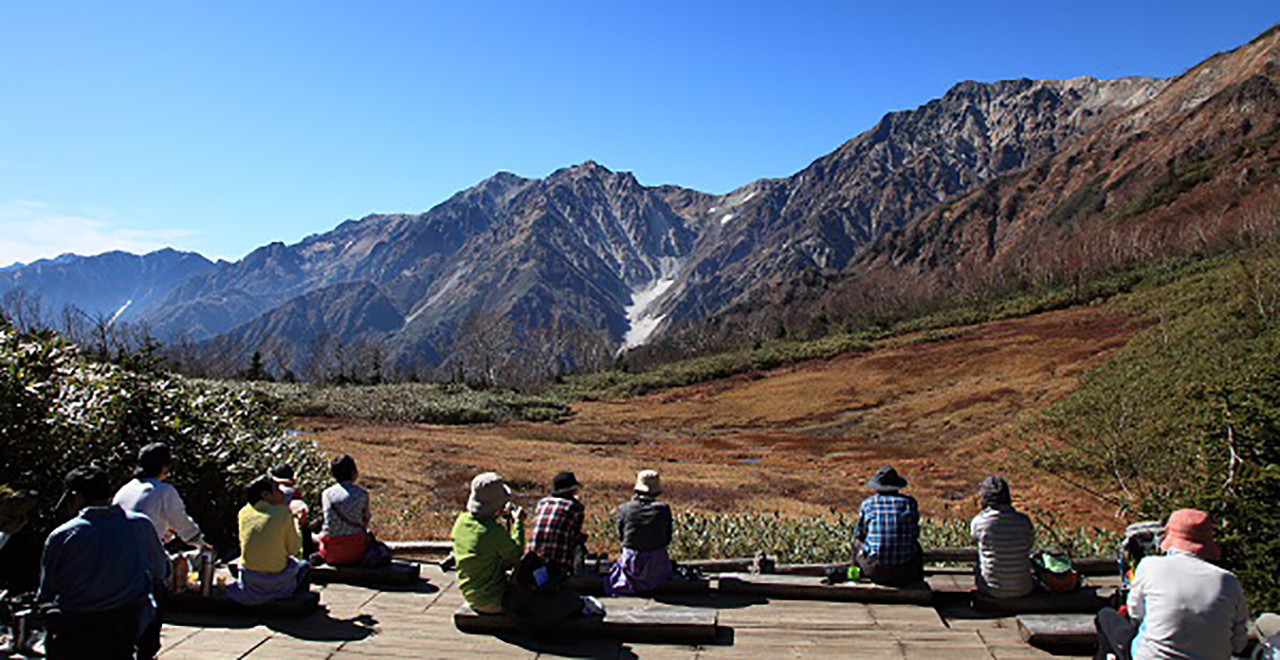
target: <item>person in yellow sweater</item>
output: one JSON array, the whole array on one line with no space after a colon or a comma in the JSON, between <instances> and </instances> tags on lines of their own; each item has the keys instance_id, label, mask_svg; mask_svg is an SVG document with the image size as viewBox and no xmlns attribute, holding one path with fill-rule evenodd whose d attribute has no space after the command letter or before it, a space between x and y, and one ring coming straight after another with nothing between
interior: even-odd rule
<instances>
[{"instance_id":1,"label":"person in yellow sweater","mask_svg":"<svg viewBox=\"0 0 1280 660\"><path fill-rule=\"evenodd\" d=\"M247 504L240 510L238 517L241 552L239 578L227 590L228 597L241 604L252 606L286 598L309 589L310 566L299 558L302 550L302 542L291 512L285 501L285 495L278 483L268 475L263 475L251 483L245 490Z\"/></svg>"},{"instance_id":2,"label":"person in yellow sweater","mask_svg":"<svg viewBox=\"0 0 1280 660\"><path fill-rule=\"evenodd\" d=\"M507 584L507 571L520 560L525 543L525 514L521 508L508 509L511 491L497 473L488 472L477 475L473 480L466 511L459 514L452 530L453 554L457 564L458 586L465 600L476 612L494 614L504 612L503 602ZM500 518L506 519L510 527L505 526Z\"/></svg>"}]
</instances>

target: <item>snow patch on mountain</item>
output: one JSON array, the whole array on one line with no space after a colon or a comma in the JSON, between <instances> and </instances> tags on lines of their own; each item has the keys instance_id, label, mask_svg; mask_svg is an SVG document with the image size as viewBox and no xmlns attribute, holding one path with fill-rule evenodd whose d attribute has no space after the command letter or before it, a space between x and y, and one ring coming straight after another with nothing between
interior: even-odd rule
<instances>
[{"instance_id":1,"label":"snow patch on mountain","mask_svg":"<svg viewBox=\"0 0 1280 660\"><path fill-rule=\"evenodd\" d=\"M111 316L108 322L108 325L113 325L116 321L131 305L133 301L132 299L129 299Z\"/></svg>"},{"instance_id":2,"label":"snow patch on mountain","mask_svg":"<svg viewBox=\"0 0 1280 660\"><path fill-rule=\"evenodd\" d=\"M630 327L624 337L622 350L624 350L645 344L665 318L665 314L658 315L652 314L654 303L675 284L681 263L673 258L662 258L661 263L661 274L642 288L633 291L631 301L624 309Z\"/></svg>"}]
</instances>

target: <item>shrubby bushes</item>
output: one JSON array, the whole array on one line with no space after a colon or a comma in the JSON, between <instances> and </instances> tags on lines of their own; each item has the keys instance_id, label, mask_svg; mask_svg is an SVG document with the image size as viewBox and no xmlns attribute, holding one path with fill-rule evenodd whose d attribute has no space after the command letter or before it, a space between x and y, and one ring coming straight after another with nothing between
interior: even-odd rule
<instances>
[{"instance_id":1,"label":"shrubby bushes","mask_svg":"<svg viewBox=\"0 0 1280 660\"><path fill-rule=\"evenodd\" d=\"M62 491L62 476L73 467L97 461L119 485L131 478L138 449L153 441L169 442L175 455L175 468L169 479L183 495L192 516L220 549L234 548L236 541L236 512L240 507L242 486L277 462L290 461L298 472L300 493L317 500L326 476L323 461L313 443L289 437L263 396L245 389L201 387L163 374L143 373L88 359L77 347L51 332L19 332L0 320L0 483L16 490L37 492L39 505L30 532L43 535L65 519L65 513L53 511Z\"/></svg>"},{"instance_id":2,"label":"shrubby bushes","mask_svg":"<svg viewBox=\"0 0 1280 660\"><path fill-rule=\"evenodd\" d=\"M835 563L850 561L857 515L847 517L842 514L804 518L784 517L777 513L715 514L688 510L675 513L675 531L670 549L671 556L677 560L749 557L761 549L781 563ZM1047 529L1036 519L1038 537L1042 546L1066 547L1076 556L1106 556L1113 552L1119 539L1113 534L1087 529ZM925 549L967 547L974 545L969 533L969 520L922 519L921 524L921 544ZM587 522L593 550L608 549L615 557L620 551L615 524L609 517L596 515Z\"/></svg>"},{"instance_id":3,"label":"shrubby bushes","mask_svg":"<svg viewBox=\"0 0 1280 660\"><path fill-rule=\"evenodd\" d=\"M290 416L338 417L386 422L439 424L468 424L518 420L529 421L553 421L569 416L572 411L567 404L554 398L493 390L479 391L464 385L428 383L414 383L378 385L325 385L269 383L253 383L246 385L278 402L281 413Z\"/></svg>"},{"instance_id":4,"label":"shrubby bushes","mask_svg":"<svg viewBox=\"0 0 1280 660\"><path fill-rule=\"evenodd\" d=\"M1273 243L1239 255L1219 258L1183 272L1178 280L1163 287L1138 290L1120 307L1154 323L1114 358L1085 375L1078 389L1049 410L1042 421L1046 441L1031 455L1036 465L1102 486L1129 520L1164 519L1174 509L1190 506L1206 510L1218 519L1224 564L1243 579L1252 609L1280 607L1280 247Z\"/></svg>"}]
</instances>

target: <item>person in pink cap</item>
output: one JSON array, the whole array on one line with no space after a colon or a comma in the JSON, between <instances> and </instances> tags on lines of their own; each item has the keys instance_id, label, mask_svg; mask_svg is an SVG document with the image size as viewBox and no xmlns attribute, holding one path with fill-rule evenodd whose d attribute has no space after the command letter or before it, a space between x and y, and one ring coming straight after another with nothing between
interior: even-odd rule
<instances>
[{"instance_id":1,"label":"person in pink cap","mask_svg":"<svg viewBox=\"0 0 1280 660\"><path fill-rule=\"evenodd\" d=\"M1214 537L1214 524L1205 512L1193 509L1181 509L1171 514L1165 528L1162 546L1165 556L1145 556L1138 565L1127 600L1128 617L1110 608L1100 611L1096 619L1099 647L1096 657L1142 660L1169 658L1208 659L1226 659L1243 651L1247 643L1247 609L1243 590L1235 575L1210 563L1221 556Z\"/></svg>"}]
</instances>

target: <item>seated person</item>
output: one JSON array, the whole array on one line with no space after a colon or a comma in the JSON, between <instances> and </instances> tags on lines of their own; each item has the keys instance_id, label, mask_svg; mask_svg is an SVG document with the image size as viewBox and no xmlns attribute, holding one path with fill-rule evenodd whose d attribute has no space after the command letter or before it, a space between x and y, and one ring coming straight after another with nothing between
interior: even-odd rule
<instances>
[{"instance_id":1,"label":"seated person","mask_svg":"<svg viewBox=\"0 0 1280 660\"><path fill-rule=\"evenodd\" d=\"M149 657L159 648L148 651L141 648L142 634L155 617L153 594L168 578L170 565L149 519L111 504L111 490L106 473L94 465L73 470L66 476L64 500L77 515L53 531L47 538L43 552L37 601L46 612L46 650L48 658L122 658Z\"/></svg>"},{"instance_id":2,"label":"seated person","mask_svg":"<svg viewBox=\"0 0 1280 660\"><path fill-rule=\"evenodd\" d=\"M520 507L508 508L511 492L498 473L487 472L478 475L473 479L466 511L459 514L452 529L453 555L456 562L459 589L467 603L478 613L502 614L507 587L507 570L519 563L525 540L524 528L525 514ZM508 519L510 528L505 527L499 518Z\"/></svg>"},{"instance_id":3,"label":"seated person","mask_svg":"<svg viewBox=\"0 0 1280 660\"><path fill-rule=\"evenodd\" d=\"M368 491L355 483L359 473L355 461L349 456L343 455L330 462L331 473L336 483L322 492L323 527L319 538L319 556L327 563L333 565L352 565L362 563L373 541L368 529L371 518Z\"/></svg>"},{"instance_id":4,"label":"seated person","mask_svg":"<svg viewBox=\"0 0 1280 660\"><path fill-rule=\"evenodd\" d=\"M980 495L984 509L971 521L971 534L978 547L979 561L976 567L976 585L980 592L993 598L1016 598L1029 594L1034 586L1032 566L1030 556L1035 540L1034 528L1029 517L1013 508L1009 486L1003 478L993 475L980 483Z\"/></svg>"},{"instance_id":5,"label":"seated person","mask_svg":"<svg viewBox=\"0 0 1280 660\"><path fill-rule=\"evenodd\" d=\"M582 551L587 537L582 528L585 517L585 508L575 497L581 486L572 472L562 472L553 477L551 494L538 502L533 520L533 528L527 550L538 554L548 568L565 576L573 574L575 555Z\"/></svg>"},{"instance_id":6,"label":"seated person","mask_svg":"<svg viewBox=\"0 0 1280 660\"><path fill-rule=\"evenodd\" d=\"M669 581L672 571L672 563L667 552L672 538L672 516L668 504L655 500L663 491L659 473L654 470L642 470L637 476L633 499L621 505L617 512L618 531L623 548L622 555L612 568L605 581L606 596L627 595L654 589Z\"/></svg>"},{"instance_id":7,"label":"seated person","mask_svg":"<svg viewBox=\"0 0 1280 660\"><path fill-rule=\"evenodd\" d=\"M270 475L262 475L246 488L246 505L240 510L238 518L241 554L238 580L227 588L227 596L241 605L255 606L276 600L286 599L309 588L310 567L298 558L302 548L301 539L290 511L284 503L284 493Z\"/></svg>"},{"instance_id":8,"label":"seated person","mask_svg":"<svg viewBox=\"0 0 1280 660\"><path fill-rule=\"evenodd\" d=\"M288 463L281 463L272 467L269 474L280 486L285 496L285 503L290 509L303 541L304 551L304 556L308 556L316 551L316 542L309 529L309 508L297 491L294 467Z\"/></svg>"},{"instance_id":9,"label":"seated person","mask_svg":"<svg viewBox=\"0 0 1280 660\"><path fill-rule=\"evenodd\" d=\"M150 519L162 544L166 544L175 539L187 544L200 547L206 545L199 527L186 512L185 503L176 489L165 481L171 472L173 461L171 450L166 444L157 442L145 446L139 452L135 478L124 485L115 494L113 502L126 510L144 515Z\"/></svg>"},{"instance_id":10,"label":"seated person","mask_svg":"<svg viewBox=\"0 0 1280 660\"><path fill-rule=\"evenodd\" d=\"M1105 658L1110 654L1122 659L1146 660L1156 658L1228 658L1243 651L1247 644L1247 607L1241 586L1235 575L1210 563L1220 556L1214 537L1213 523L1204 511L1183 508L1170 515L1161 547L1168 554L1146 556L1139 562L1127 599L1128 617L1111 608L1100 610L1095 621L1098 637L1097 658Z\"/></svg>"},{"instance_id":11,"label":"seated person","mask_svg":"<svg viewBox=\"0 0 1280 660\"><path fill-rule=\"evenodd\" d=\"M876 583L888 586L902 586L923 580L923 554L919 542L919 521L918 506L914 498L897 492L908 484L891 466L884 466L867 483L867 487L875 493L861 502L855 533L854 562L860 567L862 575Z\"/></svg>"}]
</instances>

